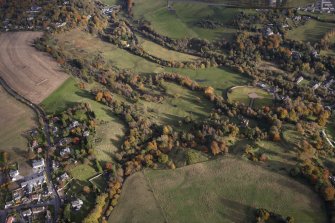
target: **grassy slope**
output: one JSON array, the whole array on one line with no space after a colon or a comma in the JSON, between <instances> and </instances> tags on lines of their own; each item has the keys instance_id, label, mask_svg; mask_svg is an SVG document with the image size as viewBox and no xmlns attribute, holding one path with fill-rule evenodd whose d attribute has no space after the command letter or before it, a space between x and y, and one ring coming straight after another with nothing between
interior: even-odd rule
<instances>
[{"instance_id":1,"label":"grassy slope","mask_svg":"<svg viewBox=\"0 0 335 223\"><path fill-rule=\"evenodd\" d=\"M138 37L139 42L145 51L152 55L165 60L170 61L190 61L198 59L196 58L198 57L186 54L171 50L165 48L153 42L147 40L141 37Z\"/></svg>"},{"instance_id":2,"label":"grassy slope","mask_svg":"<svg viewBox=\"0 0 335 223\"><path fill-rule=\"evenodd\" d=\"M259 107L265 106L267 105L271 105L272 103L273 98L272 95L265 91L259 88L249 87L240 87L232 90L232 92L228 94L228 99L233 102L238 102L243 103L246 105L248 105L250 101L248 94L253 93L257 93L260 97L264 97L261 99L256 99L254 105L254 106Z\"/></svg>"},{"instance_id":3,"label":"grassy slope","mask_svg":"<svg viewBox=\"0 0 335 223\"><path fill-rule=\"evenodd\" d=\"M135 18L143 18L151 22L152 26L157 32L172 38L197 37L204 38L210 40L223 37L228 39L232 38L232 33L237 30L227 27L229 26L213 30L205 29L195 26L196 21L202 18L211 17L219 18L224 21L229 21L238 10L236 9L226 9L223 7L209 7L205 4L183 3L174 3L173 6L177 13L172 13L167 10L166 0L137 0L134 9L134 14Z\"/></svg>"},{"instance_id":4,"label":"grassy slope","mask_svg":"<svg viewBox=\"0 0 335 223\"><path fill-rule=\"evenodd\" d=\"M145 109L147 113L149 110L149 115L154 119L161 123L166 123L172 125L176 125L178 121L183 119L184 117L189 116L195 119L201 119L207 117L213 107L213 104L201 94L197 92L192 91L173 83L165 82L163 83L166 88L166 92L167 96L163 103L156 103L152 102L142 101L140 103Z\"/></svg>"},{"instance_id":5,"label":"grassy slope","mask_svg":"<svg viewBox=\"0 0 335 223\"><path fill-rule=\"evenodd\" d=\"M324 34L334 28L334 24L330 23L321 22L314 20L309 20L306 24L295 29L289 31L287 37L294 40L303 41L308 41L313 43L316 42L320 41Z\"/></svg>"},{"instance_id":6,"label":"grassy slope","mask_svg":"<svg viewBox=\"0 0 335 223\"><path fill-rule=\"evenodd\" d=\"M184 69L164 68L154 63L148 61L138 56L136 56L111 44L103 42L97 38L88 34L78 30L76 30L55 36L59 39L60 45L63 45L70 55L81 55L84 57L88 58L100 51L104 56L106 60L117 67L124 69L132 69L137 72L146 73L160 72L164 71L175 72L188 76L192 79L200 82L204 85L213 86L217 90L221 91L236 85L246 84L248 82L248 78L242 75L225 68L214 68L193 70L189 69Z\"/></svg>"},{"instance_id":7,"label":"grassy slope","mask_svg":"<svg viewBox=\"0 0 335 223\"><path fill-rule=\"evenodd\" d=\"M157 215L162 212L158 205L160 204L169 222L249 222L253 215L254 208L265 208L285 216L293 216L297 222L316 222L321 223L326 221L326 214L321 201L317 195L308 187L285 176L264 169L249 162L230 158L197 164L174 170L166 170L158 171L150 170L136 174L127 180L118 205L112 213L109 222L130 222L135 220L139 222L163 222L162 217L156 219L151 217L148 213L153 213ZM153 198L153 194L157 197L157 201Z\"/></svg>"}]
</instances>

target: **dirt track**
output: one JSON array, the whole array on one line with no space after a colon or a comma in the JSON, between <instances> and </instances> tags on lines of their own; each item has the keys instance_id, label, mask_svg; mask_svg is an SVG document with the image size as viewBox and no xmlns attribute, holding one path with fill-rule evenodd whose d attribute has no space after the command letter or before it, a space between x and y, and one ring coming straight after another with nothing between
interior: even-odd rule
<instances>
[{"instance_id":1,"label":"dirt track","mask_svg":"<svg viewBox=\"0 0 335 223\"><path fill-rule=\"evenodd\" d=\"M37 104L41 102L63 83L69 76L63 72L62 72L58 64L50 57L46 54L38 51L32 46L33 40L41 36L42 32L16 32L12 33L4 33L0 34L0 74L11 87L24 97Z\"/></svg>"}]
</instances>

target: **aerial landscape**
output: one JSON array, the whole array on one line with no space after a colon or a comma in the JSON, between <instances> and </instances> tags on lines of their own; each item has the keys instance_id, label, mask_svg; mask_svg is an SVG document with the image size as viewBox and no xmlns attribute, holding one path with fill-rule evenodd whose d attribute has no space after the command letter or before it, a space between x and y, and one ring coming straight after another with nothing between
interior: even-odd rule
<instances>
[{"instance_id":1,"label":"aerial landscape","mask_svg":"<svg viewBox=\"0 0 335 223\"><path fill-rule=\"evenodd\" d=\"M50 223L201 223L335 223L335 0L0 0L0 223Z\"/></svg>"}]
</instances>

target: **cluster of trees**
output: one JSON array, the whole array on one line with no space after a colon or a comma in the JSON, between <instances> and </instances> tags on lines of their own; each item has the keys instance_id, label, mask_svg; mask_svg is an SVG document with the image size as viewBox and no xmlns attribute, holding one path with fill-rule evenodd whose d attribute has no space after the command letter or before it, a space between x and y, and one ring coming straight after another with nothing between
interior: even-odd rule
<instances>
[{"instance_id":1,"label":"cluster of trees","mask_svg":"<svg viewBox=\"0 0 335 223\"><path fill-rule=\"evenodd\" d=\"M264 223L268 222L279 223L293 223L295 222L293 217L285 217L279 214L266 210L268 209L259 208L261 209L257 209L255 215L255 222L258 223Z\"/></svg>"},{"instance_id":2,"label":"cluster of trees","mask_svg":"<svg viewBox=\"0 0 335 223\"><path fill-rule=\"evenodd\" d=\"M332 47L332 43L333 45L335 41L335 29L332 29L332 30L328 32L324 35L320 41L320 44L323 49L328 49Z\"/></svg>"},{"instance_id":3,"label":"cluster of trees","mask_svg":"<svg viewBox=\"0 0 335 223\"><path fill-rule=\"evenodd\" d=\"M99 195L98 195L96 199L96 204L94 208L83 221L83 223L97 223L101 222L99 220L101 217L103 213L103 209L106 203L106 200L108 196L109 195L104 193Z\"/></svg>"},{"instance_id":4,"label":"cluster of trees","mask_svg":"<svg viewBox=\"0 0 335 223\"><path fill-rule=\"evenodd\" d=\"M80 26L87 27L92 31L101 31L107 26L107 19L102 15L100 10L96 7L94 2L87 0L77 0L69 1L68 4L64 4L64 1L58 0L44 1L40 0L34 1L19 1L7 1L2 5L0 14L1 21L8 21L8 28L13 29L33 29L35 30L58 29L58 25L65 23L67 24L60 29L74 28Z\"/></svg>"}]
</instances>

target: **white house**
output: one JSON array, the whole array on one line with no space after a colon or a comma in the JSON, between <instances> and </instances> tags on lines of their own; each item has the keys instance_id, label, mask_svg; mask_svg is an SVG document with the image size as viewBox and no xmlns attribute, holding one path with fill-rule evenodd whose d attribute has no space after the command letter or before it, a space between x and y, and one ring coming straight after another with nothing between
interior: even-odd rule
<instances>
[{"instance_id":1,"label":"white house","mask_svg":"<svg viewBox=\"0 0 335 223\"><path fill-rule=\"evenodd\" d=\"M71 153L71 149L69 147L65 147L67 148L61 150L60 153L61 156L64 156Z\"/></svg>"},{"instance_id":2,"label":"white house","mask_svg":"<svg viewBox=\"0 0 335 223\"><path fill-rule=\"evenodd\" d=\"M72 208L74 208L76 210L80 210L83 204L83 201L79 199L76 200L71 202Z\"/></svg>"},{"instance_id":3,"label":"white house","mask_svg":"<svg viewBox=\"0 0 335 223\"><path fill-rule=\"evenodd\" d=\"M19 175L19 171L17 170L11 170L9 171L9 175L12 179L13 178Z\"/></svg>"},{"instance_id":4,"label":"white house","mask_svg":"<svg viewBox=\"0 0 335 223\"><path fill-rule=\"evenodd\" d=\"M34 160L32 164L32 165L34 169L43 168L45 165L44 159L43 158L39 160Z\"/></svg>"},{"instance_id":5,"label":"white house","mask_svg":"<svg viewBox=\"0 0 335 223\"><path fill-rule=\"evenodd\" d=\"M305 79L301 76L297 79L296 84L298 84L304 80Z\"/></svg>"}]
</instances>

